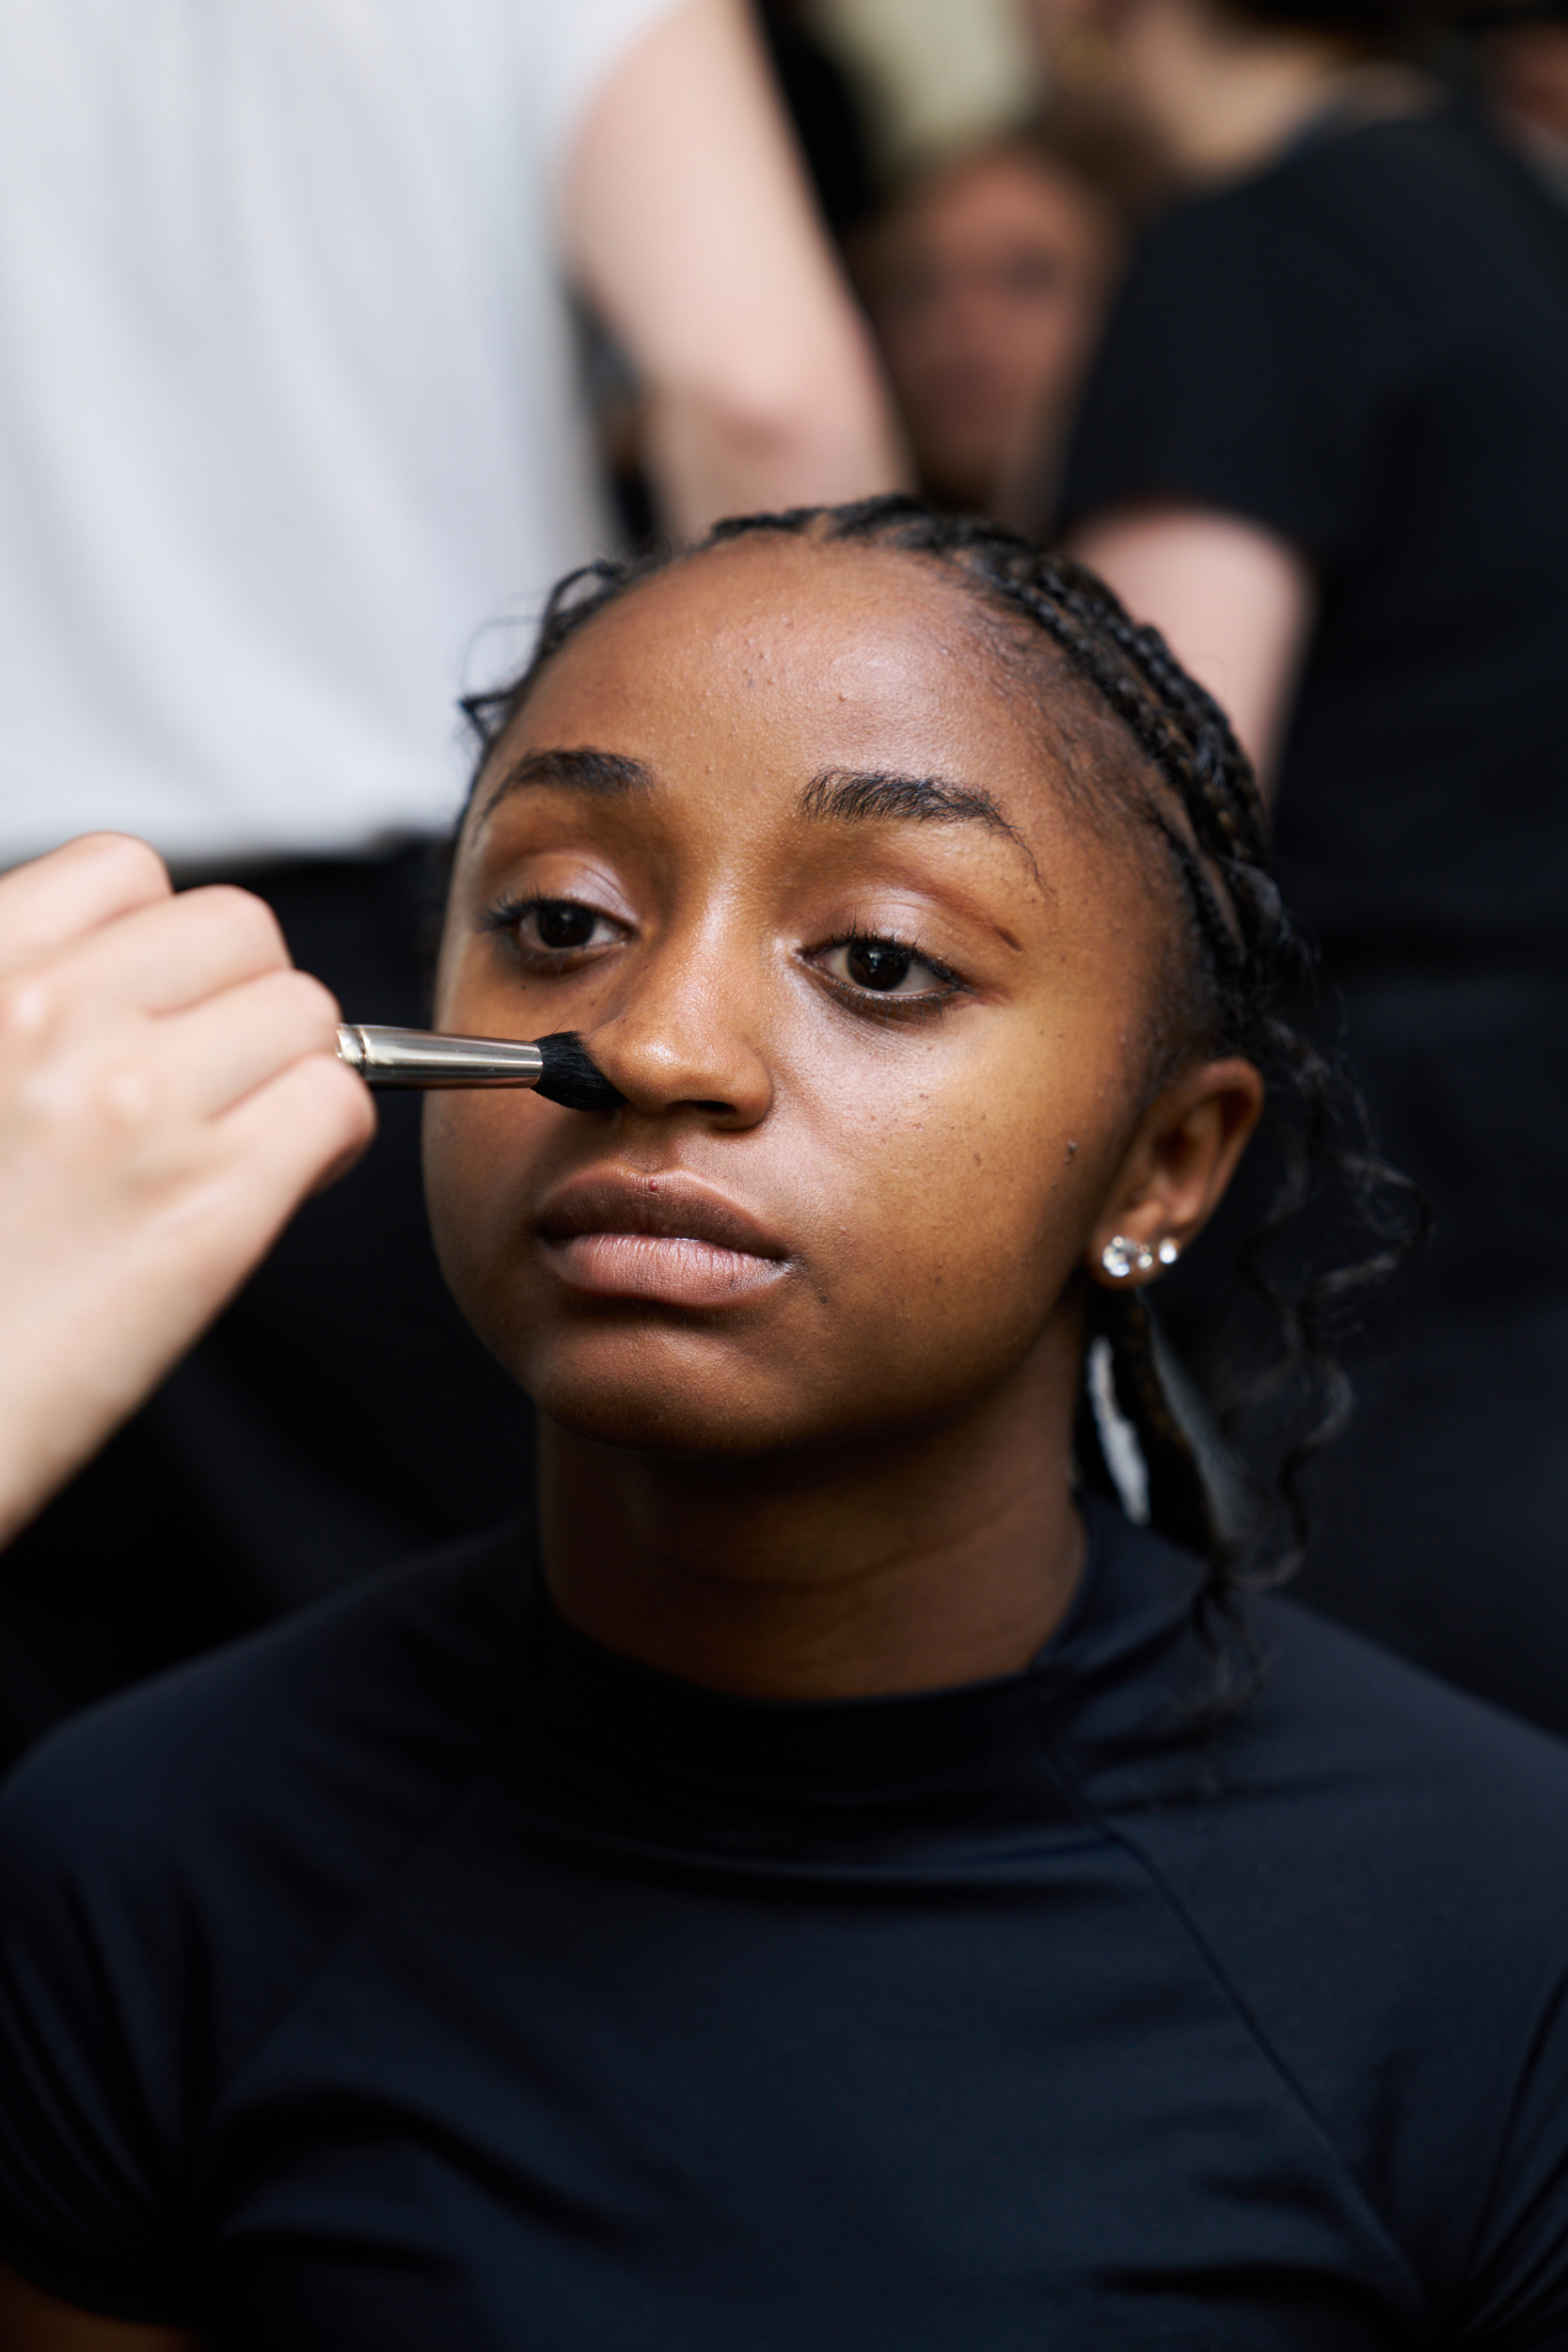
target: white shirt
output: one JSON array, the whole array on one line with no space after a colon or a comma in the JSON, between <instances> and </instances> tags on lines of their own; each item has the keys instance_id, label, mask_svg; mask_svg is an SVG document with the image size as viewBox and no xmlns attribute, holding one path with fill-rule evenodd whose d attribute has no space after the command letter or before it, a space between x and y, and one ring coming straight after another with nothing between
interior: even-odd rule
<instances>
[{"instance_id":1,"label":"white shirt","mask_svg":"<svg viewBox=\"0 0 1568 2352\"><path fill-rule=\"evenodd\" d=\"M0 0L0 866L94 826L126 828L190 865L356 851L451 821L467 757L453 696L511 669L553 578L603 549L608 536L579 397L552 215L563 157L601 81L674 0Z\"/></svg>"}]
</instances>

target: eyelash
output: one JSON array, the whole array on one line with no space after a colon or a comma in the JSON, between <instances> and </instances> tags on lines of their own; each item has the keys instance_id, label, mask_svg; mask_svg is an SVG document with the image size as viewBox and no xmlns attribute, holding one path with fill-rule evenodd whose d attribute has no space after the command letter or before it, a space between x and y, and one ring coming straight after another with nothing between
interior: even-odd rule
<instances>
[{"instance_id":1,"label":"eyelash","mask_svg":"<svg viewBox=\"0 0 1568 2352\"><path fill-rule=\"evenodd\" d=\"M811 952L814 967L840 1000L871 1018L903 1021L939 1016L968 988L960 976L922 948L919 943L895 931L856 926ZM559 974L572 968L577 960L596 952L594 943L555 950L528 948L518 935L522 923L545 907L568 907L602 923L614 921L600 910L571 898L538 896L499 898L479 919L482 930L509 937L515 954L533 973ZM892 949L929 971L941 986L906 995L864 988L846 977L826 971L815 959L857 946Z\"/></svg>"},{"instance_id":2,"label":"eyelash","mask_svg":"<svg viewBox=\"0 0 1568 2352\"><path fill-rule=\"evenodd\" d=\"M480 916L480 929L508 937L515 954L531 971L547 974L564 972L579 959L594 954L613 942L590 943L556 949L529 947L519 936L520 926L543 908L568 908L591 917L594 922L613 923L615 919L597 908L566 897L542 896L502 897Z\"/></svg>"},{"instance_id":3,"label":"eyelash","mask_svg":"<svg viewBox=\"0 0 1568 2352\"><path fill-rule=\"evenodd\" d=\"M853 981L826 972L821 975L837 994L858 1011L879 1019L903 1021L942 1016L958 997L968 992L963 977L922 948L917 942L895 931L855 927L813 953L818 957L837 949L860 946L892 948L927 969L942 986L901 996L886 992L864 989Z\"/></svg>"}]
</instances>

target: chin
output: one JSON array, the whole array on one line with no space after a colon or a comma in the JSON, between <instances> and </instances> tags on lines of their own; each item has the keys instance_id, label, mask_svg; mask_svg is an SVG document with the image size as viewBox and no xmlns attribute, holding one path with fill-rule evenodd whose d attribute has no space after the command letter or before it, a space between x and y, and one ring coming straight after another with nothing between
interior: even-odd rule
<instances>
[{"instance_id":1,"label":"chin","mask_svg":"<svg viewBox=\"0 0 1568 2352\"><path fill-rule=\"evenodd\" d=\"M772 1381L728 1348L714 1346L708 1336L668 1331L578 1332L543 1342L535 1329L513 1348L489 1343L541 1414L575 1436L610 1448L693 1460L733 1461L808 1444L822 1435L797 1380Z\"/></svg>"},{"instance_id":2,"label":"chin","mask_svg":"<svg viewBox=\"0 0 1568 2352\"><path fill-rule=\"evenodd\" d=\"M543 1382L529 1388L539 1413L576 1438L613 1449L692 1462L733 1463L789 1450L810 1441L812 1433L798 1425L783 1425L778 1419L736 1408L735 1403L674 1389L614 1383L585 1389L578 1384Z\"/></svg>"}]
</instances>

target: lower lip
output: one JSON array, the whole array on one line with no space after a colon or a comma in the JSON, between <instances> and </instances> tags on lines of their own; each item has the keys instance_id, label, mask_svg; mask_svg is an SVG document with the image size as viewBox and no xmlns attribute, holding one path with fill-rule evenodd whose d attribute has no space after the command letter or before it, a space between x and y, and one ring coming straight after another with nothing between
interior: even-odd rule
<instances>
[{"instance_id":1,"label":"lower lip","mask_svg":"<svg viewBox=\"0 0 1568 2352\"><path fill-rule=\"evenodd\" d=\"M547 1256L567 1286L580 1293L685 1307L722 1306L767 1288L784 1277L784 1263L691 1238L613 1232L591 1232L544 1244Z\"/></svg>"}]
</instances>

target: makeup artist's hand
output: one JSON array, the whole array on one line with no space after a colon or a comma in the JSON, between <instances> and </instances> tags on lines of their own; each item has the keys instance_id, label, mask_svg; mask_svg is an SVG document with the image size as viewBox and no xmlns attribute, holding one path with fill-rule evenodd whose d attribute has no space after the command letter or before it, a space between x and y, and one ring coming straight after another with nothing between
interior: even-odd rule
<instances>
[{"instance_id":1,"label":"makeup artist's hand","mask_svg":"<svg viewBox=\"0 0 1568 2352\"><path fill-rule=\"evenodd\" d=\"M87 835L0 879L0 1542L7 1541L148 1393L259 1262L304 1195L347 1168L372 1136L375 1117L366 1088L334 1058L337 1006L324 986L293 969L276 920L261 900L231 887L173 893L161 861L144 844L118 834Z\"/></svg>"}]
</instances>

